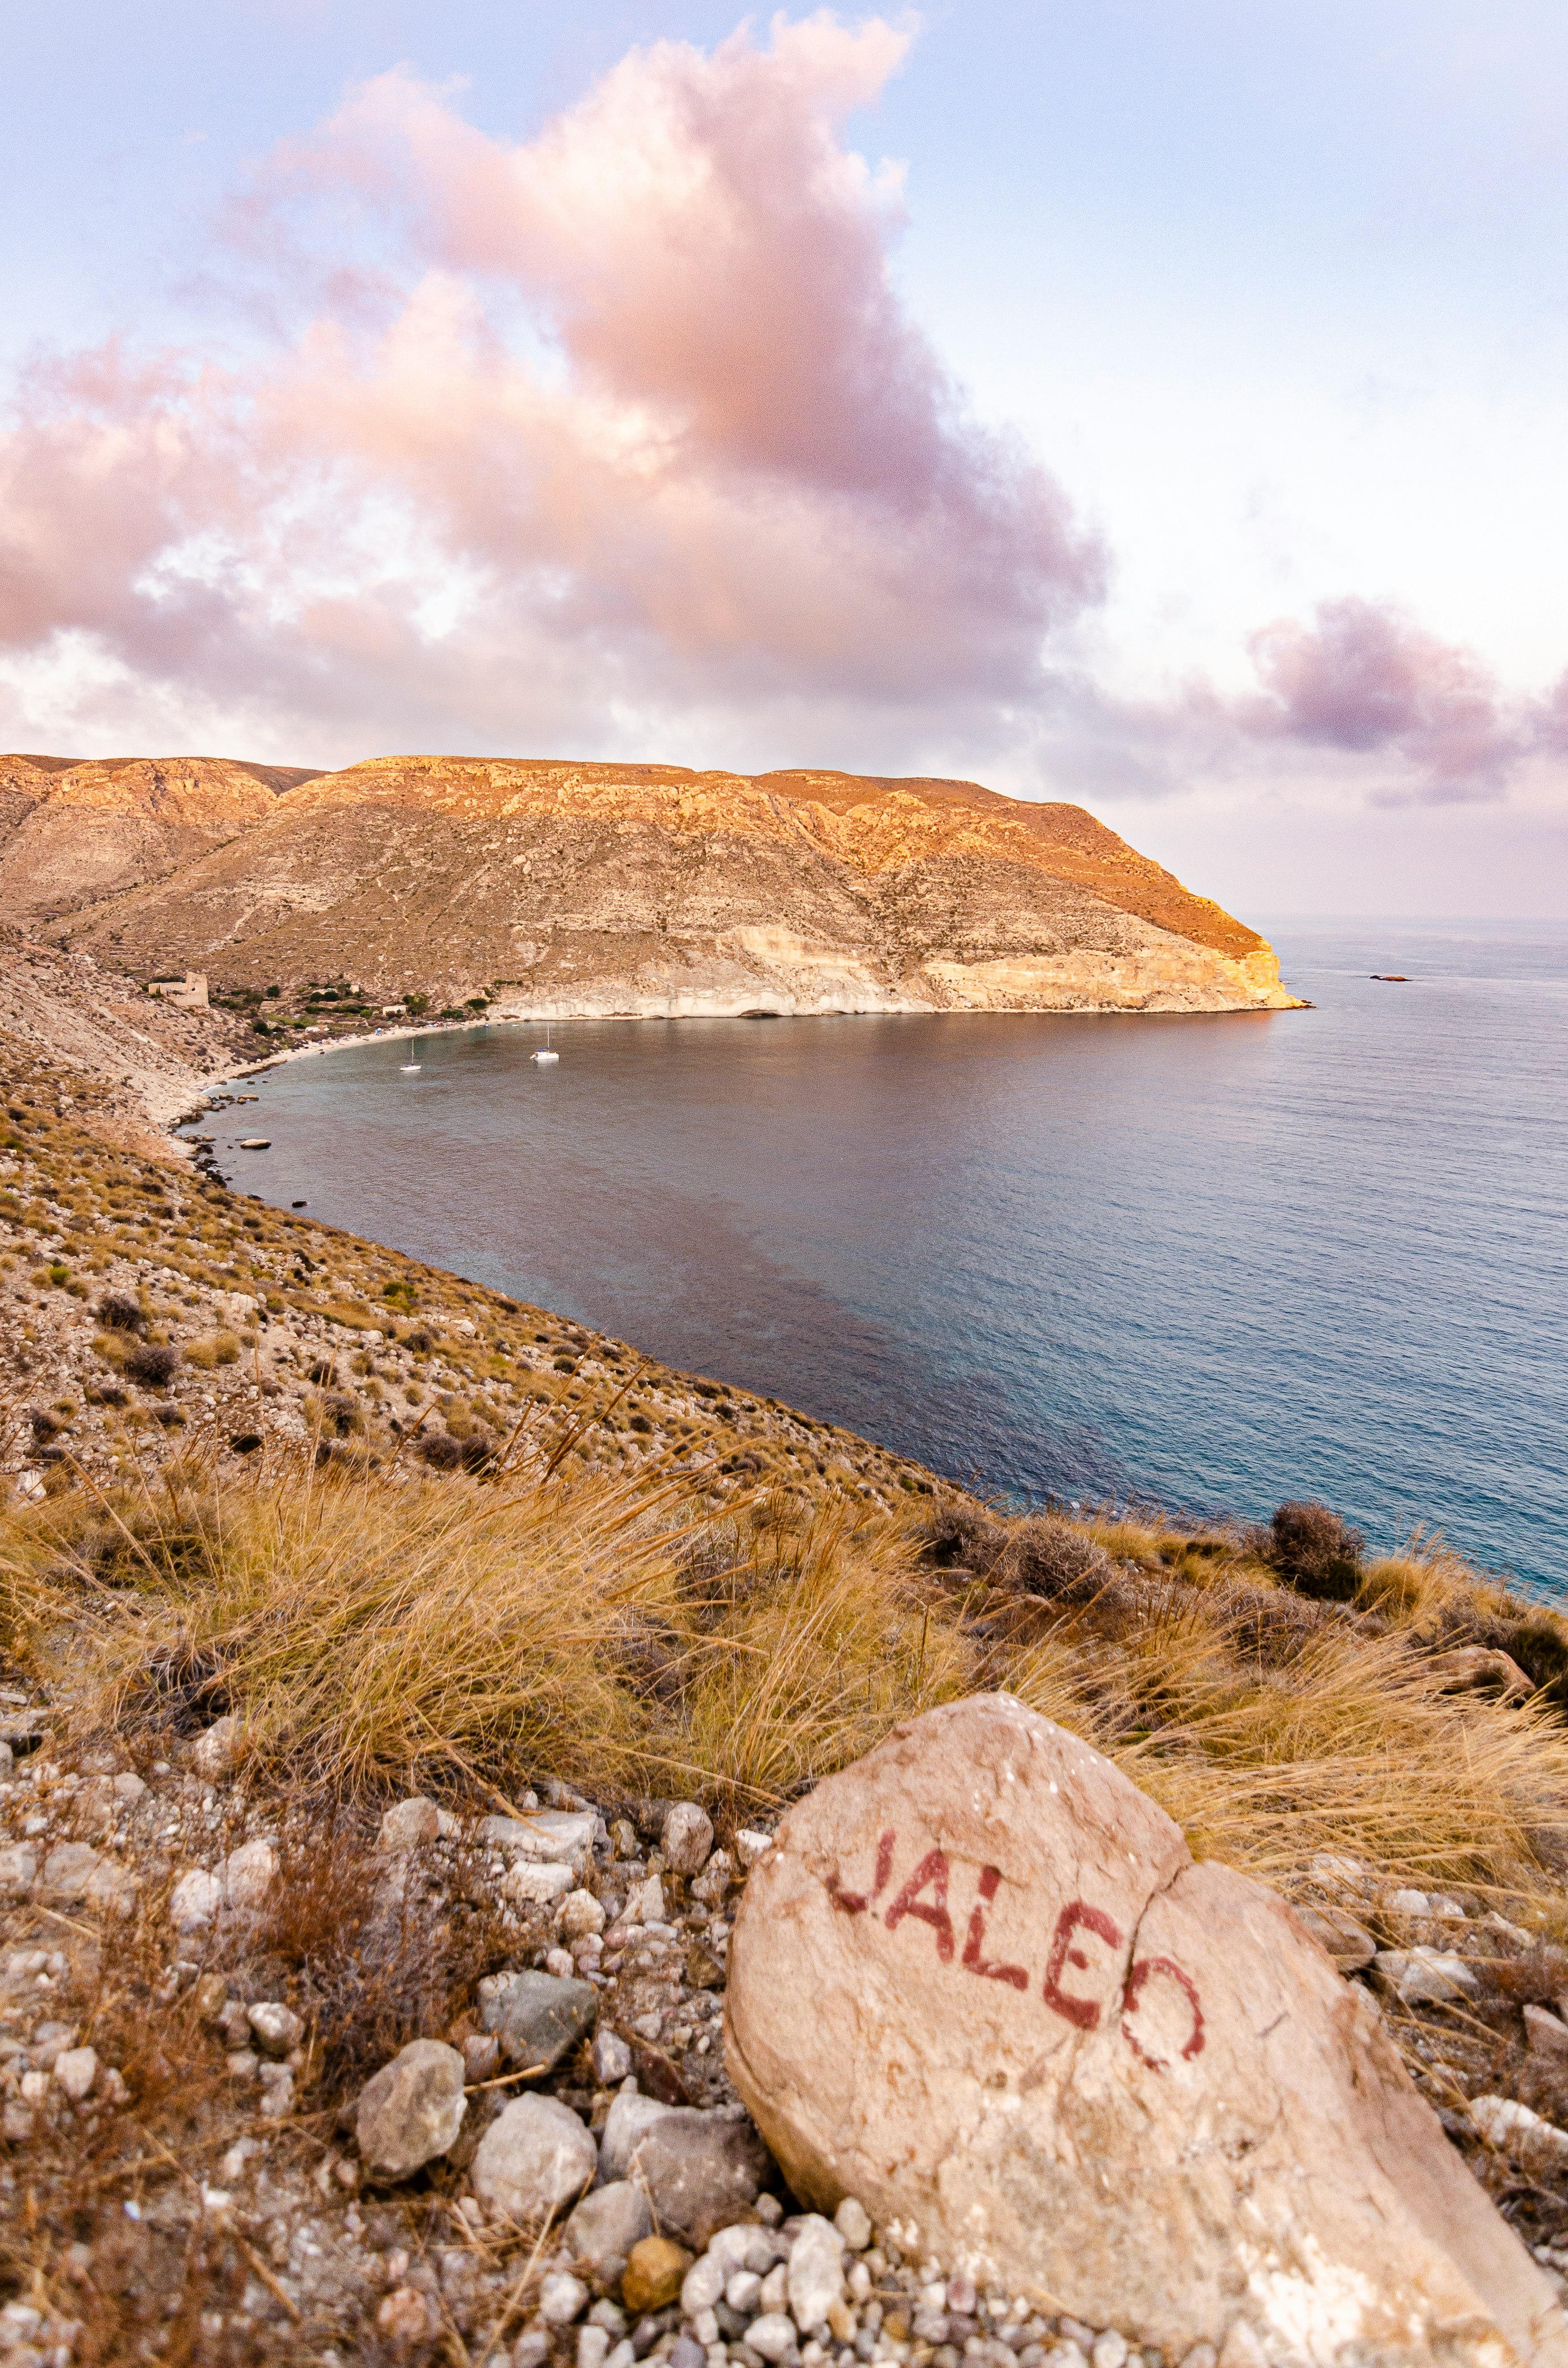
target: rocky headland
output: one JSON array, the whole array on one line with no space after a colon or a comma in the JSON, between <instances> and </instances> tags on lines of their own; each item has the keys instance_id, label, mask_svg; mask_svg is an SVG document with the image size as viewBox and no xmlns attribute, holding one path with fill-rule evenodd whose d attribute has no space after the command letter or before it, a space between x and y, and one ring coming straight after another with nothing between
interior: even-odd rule
<instances>
[{"instance_id":1,"label":"rocky headland","mask_svg":"<svg viewBox=\"0 0 1568 2368\"><path fill-rule=\"evenodd\" d=\"M1073 804L1009 800L971 782L791 771L751 777L665 767L420 757L381 758L321 777L207 759L68 766L35 758L0 759L0 918L141 979L194 969L234 998L277 996L268 1025L292 1016L310 989L343 980L375 1008L418 995L424 1007L458 1010L481 996L498 1013L542 1018L945 1010L1243 1011L1290 1007L1268 944Z\"/></svg>"}]
</instances>

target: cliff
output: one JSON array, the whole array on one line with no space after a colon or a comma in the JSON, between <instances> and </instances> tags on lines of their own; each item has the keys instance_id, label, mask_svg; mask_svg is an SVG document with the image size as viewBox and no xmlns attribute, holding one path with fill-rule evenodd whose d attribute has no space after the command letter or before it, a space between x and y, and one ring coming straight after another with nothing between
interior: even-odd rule
<instances>
[{"instance_id":1,"label":"cliff","mask_svg":"<svg viewBox=\"0 0 1568 2368\"><path fill-rule=\"evenodd\" d=\"M550 1017L975 1008L1221 1011L1289 1007L1273 952L1258 935L1183 884L1075 805L1013 801L971 782L790 771L751 777L665 767L409 757L381 758L275 791L259 769L198 760L138 769L80 766L40 780L48 792L0 848L0 916L37 921L48 894L58 936L136 975L190 966L229 989L349 977L380 1002L416 987L448 1002L492 992L502 1009ZM206 837L176 858L176 832Z\"/></svg>"}]
</instances>

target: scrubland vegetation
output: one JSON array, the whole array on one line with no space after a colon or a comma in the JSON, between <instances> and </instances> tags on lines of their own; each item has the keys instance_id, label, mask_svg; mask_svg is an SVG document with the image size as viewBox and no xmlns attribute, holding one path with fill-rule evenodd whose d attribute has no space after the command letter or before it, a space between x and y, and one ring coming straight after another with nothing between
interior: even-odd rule
<instances>
[{"instance_id":1,"label":"scrubland vegetation","mask_svg":"<svg viewBox=\"0 0 1568 2368\"><path fill-rule=\"evenodd\" d=\"M1568 1848L1568 1736L1553 1699L1565 1641L1560 1619L1477 1578L1436 1542L1356 1567L1349 1601L1306 1597L1279 1574L1279 1537L1187 1530L1145 1519L1006 1519L955 1497L934 1513L891 1515L825 1494L812 1505L776 1491L721 1505L687 1474L570 1473L538 1451L493 1480L345 1468L286 1445L264 1450L233 1472L191 1452L141 1486L74 1490L6 1513L0 1532L6 1649L69 1694L79 1733L137 1730L167 1743L230 1708L243 1714L257 1770L332 1798L392 1786L506 1792L546 1777L642 1795L694 1787L737 1815L774 1806L866 1749L899 1718L974 1690L1006 1689L1083 1735L1118 1761L1180 1822L1194 1848L1290 1884L1324 1851L1349 1851L1392 1878L1471 1887L1551 1921ZM1523 1702L1519 1663L1548 1678Z\"/></svg>"}]
</instances>

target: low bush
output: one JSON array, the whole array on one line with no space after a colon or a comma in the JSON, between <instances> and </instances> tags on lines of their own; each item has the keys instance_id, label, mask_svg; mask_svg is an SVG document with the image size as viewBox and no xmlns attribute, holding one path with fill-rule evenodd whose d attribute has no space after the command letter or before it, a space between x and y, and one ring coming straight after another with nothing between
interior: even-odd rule
<instances>
[{"instance_id":1,"label":"low bush","mask_svg":"<svg viewBox=\"0 0 1568 2368\"><path fill-rule=\"evenodd\" d=\"M180 1351L171 1345L141 1340L127 1352L120 1369L131 1381L148 1388L162 1389L172 1380L180 1361Z\"/></svg>"},{"instance_id":2,"label":"low bush","mask_svg":"<svg viewBox=\"0 0 1568 2368\"><path fill-rule=\"evenodd\" d=\"M1268 1564L1284 1583L1299 1592L1322 1600L1346 1602L1355 1600L1360 1581L1365 1538L1328 1507L1314 1501L1282 1502L1272 1517L1264 1551Z\"/></svg>"},{"instance_id":3,"label":"low bush","mask_svg":"<svg viewBox=\"0 0 1568 2368\"><path fill-rule=\"evenodd\" d=\"M110 1293L100 1302L96 1312L100 1323L108 1330L138 1335L145 1331L146 1320L145 1313L137 1302L123 1295Z\"/></svg>"}]
</instances>

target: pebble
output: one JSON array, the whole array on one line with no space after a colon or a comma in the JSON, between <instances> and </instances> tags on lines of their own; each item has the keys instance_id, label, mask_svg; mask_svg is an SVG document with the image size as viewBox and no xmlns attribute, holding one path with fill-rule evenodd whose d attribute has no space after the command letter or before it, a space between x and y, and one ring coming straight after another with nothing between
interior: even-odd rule
<instances>
[{"instance_id":1,"label":"pebble","mask_svg":"<svg viewBox=\"0 0 1568 2368\"><path fill-rule=\"evenodd\" d=\"M831 2306L844 2296L845 2290L841 2238L832 2222L812 2214L802 2218L790 2251L788 2272L788 2291L790 2314L802 2334L810 2333L826 2323Z\"/></svg>"},{"instance_id":2,"label":"pebble","mask_svg":"<svg viewBox=\"0 0 1568 2368\"><path fill-rule=\"evenodd\" d=\"M621 2295L628 2310L640 2314L660 2310L675 2301L681 2293L683 2279L692 2264L692 2253L665 2237L649 2234L632 2247L621 2282Z\"/></svg>"},{"instance_id":3,"label":"pebble","mask_svg":"<svg viewBox=\"0 0 1568 2368\"><path fill-rule=\"evenodd\" d=\"M853 2197L846 2197L840 2203L835 2214L835 2226L845 2244L853 2251L862 2251L869 2245L872 2234L872 2224L863 2206Z\"/></svg>"},{"instance_id":4,"label":"pebble","mask_svg":"<svg viewBox=\"0 0 1568 2368\"><path fill-rule=\"evenodd\" d=\"M470 2173L473 2192L491 2209L518 2222L539 2222L575 2200L595 2178L599 2159L594 2138L579 2118L551 2096L527 2096L510 2101L481 2138Z\"/></svg>"},{"instance_id":5,"label":"pebble","mask_svg":"<svg viewBox=\"0 0 1568 2368\"><path fill-rule=\"evenodd\" d=\"M756 1830L743 1829L735 1836L735 1851L743 1866L749 1871L772 1846L772 1836Z\"/></svg>"},{"instance_id":6,"label":"pebble","mask_svg":"<svg viewBox=\"0 0 1568 2368\"><path fill-rule=\"evenodd\" d=\"M663 1826L660 1843L671 1870L691 1877L700 1873L712 1850L715 1833L711 1821L698 1804L680 1801L667 1812Z\"/></svg>"},{"instance_id":7,"label":"pebble","mask_svg":"<svg viewBox=\"0 0 1568 2368\"><path fill-rule=\"evenodd\" d=\"M197 1773L210 1780L228 1775L237 1762L241 1746L241 1722L236 1715L230 1714L221 1718L199 1736L190 1749L190 1762Z\"/></svg>"},{"instance_id":8,"label":"pebble","mask_svg":"<svg viewBox=\"0 0 1568 2368\"><path fill-rule=\"evenodd\" d=\"M376 1846L380 1852L401 1851L429 1844L440 1837L441 1816L436 1803L420 1794L401 1801L386 1811L381 1822Z\"/></svg>"},{"instance_id":9,"label":"pebble","mask_svg":"<svg viewBox=\"0 0 1568 2368\"><path fill-rule=\"evenodd\" d=\"M628 2043L617 2033L608 2029L601 2029L596 2033L591 2049L591 2061L596 2079L605 2088L617 2086L631 2075L632 2067L631 2051Z\"/></svg>"},{"instance_id":10,"label":"pebble","mask_svg":"<svg viewBox=\"0 0 1568 2368\"><path fill-rule=\"evenodd\" d=\"M74 2101L79 2102L85 2099L93 2088L98 2070L98 2057L91 2046L67 2049L57 2056L53 2067L53 2078L62 2089Z\"/></svg>"},{"instance_id":11,"label":"pebble","mask_svg":"<svg viewBox=\"0 0 1568 2368\"><path fill-rule=\"evenodd\" d=\"M587 2305L588 2290L582 2281L570 2272L555 2271L547 2274L542 2282L540 2294L539 2315L548 2326L563 2326L571 2324Z\"/></svg>"},{"instance_id":12,"label":"pebble","mask_svg":"<svg viewBox=\"0 0 1568 2368\"><path fill-rule=\"evenodd\" d=\"M303 2025L299 2016L281 2002L262 2001L250 2005L246 2010L246 2021L251 2031L269 2055L278 2058L286 2056L300 2042L303 2033Z\"/></svg>"},{"instance_id":13,"label":"pebble","mask_svg":"<svg viewBox=\"0 0 1568 2368\"><path fill-rule=\"evenodd\" d=\"M375 2177L400 2180L448 2151L456 2139L465 2115L464 2059L456 2050L439 2042L422 2040L408 2044L375 2075L361 2092L356 2113L356 2135L364 2166Z\"/></svg>"}]
</instances>

